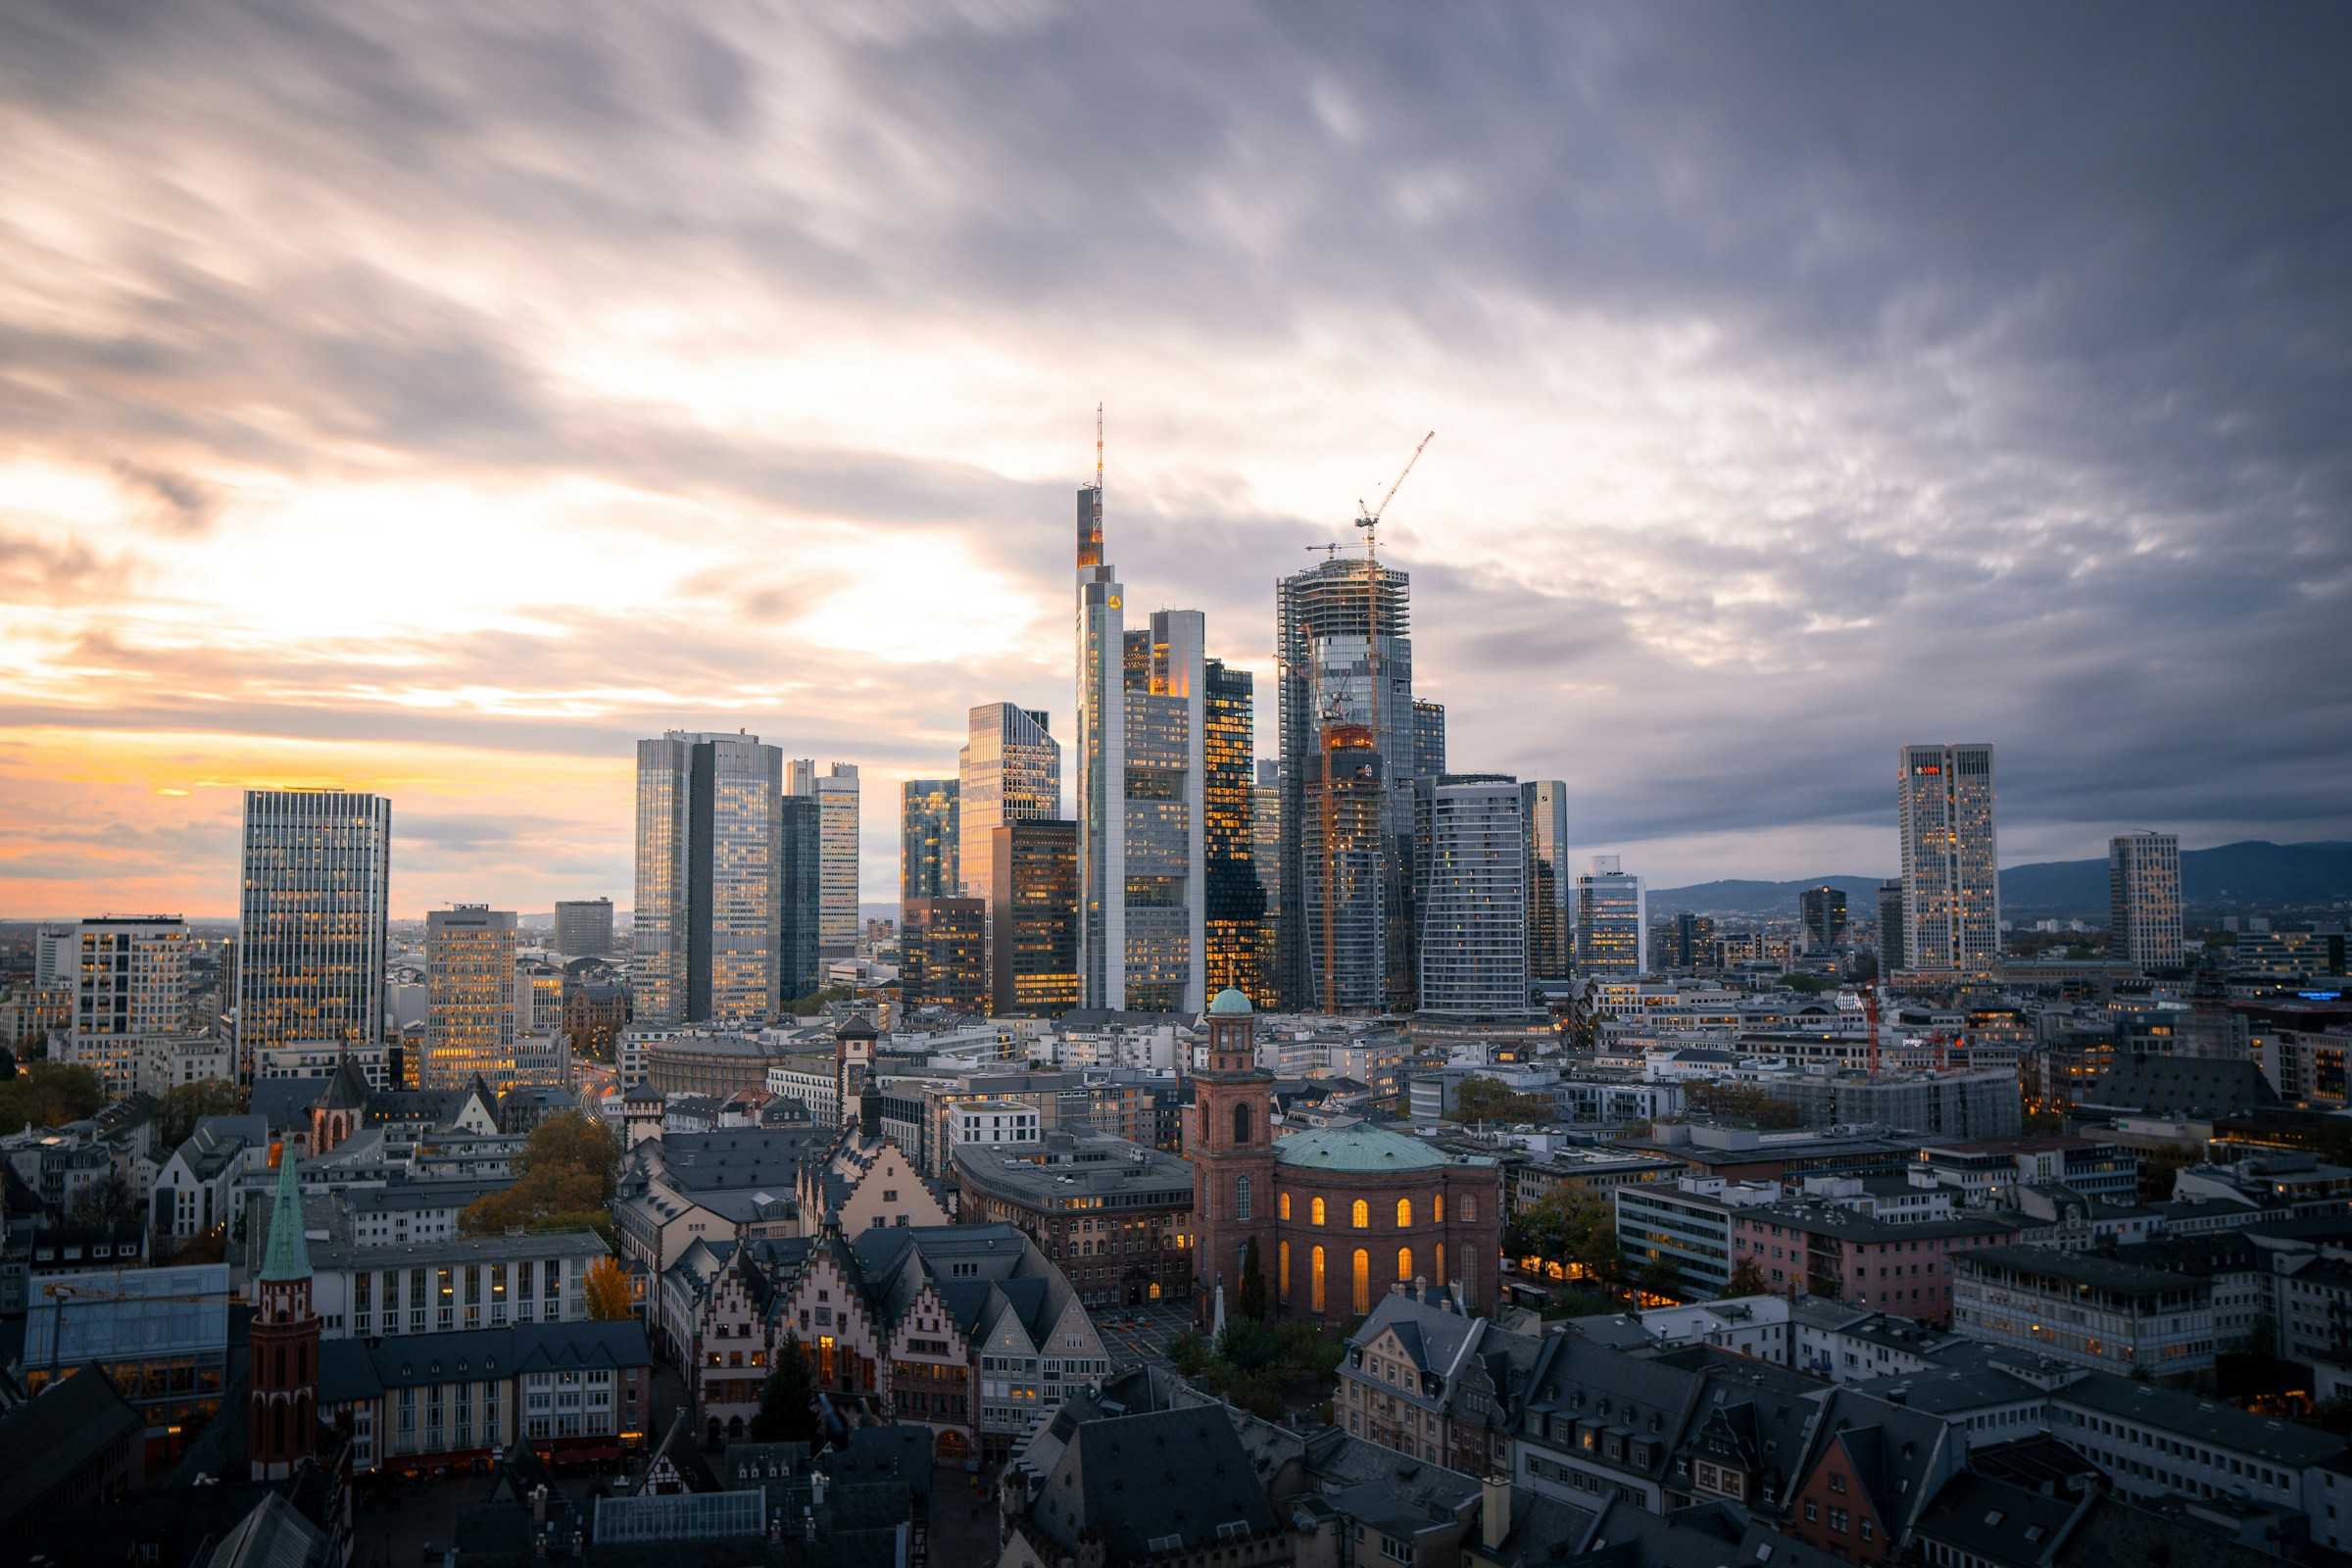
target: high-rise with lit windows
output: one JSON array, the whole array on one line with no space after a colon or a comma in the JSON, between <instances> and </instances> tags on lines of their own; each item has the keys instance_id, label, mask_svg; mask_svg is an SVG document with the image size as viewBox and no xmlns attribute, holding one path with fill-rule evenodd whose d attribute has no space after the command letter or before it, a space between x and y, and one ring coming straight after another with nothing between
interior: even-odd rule
<instances>
[{"instance_id":1,"label":"high-rise with lit windows","mask_svg":"<svg viewBox=\"0 0 2352 1568\"><path fill-rule=\"evenodd\" d=\"M989 926L990 993L994 1014L1053 1018L1079 1006L1079 824L1070 820L1031 819L1002 823L993 834Z\"/></svg>"},{"instance_id":2,"label":"high-rise with lit windows","mask_svg":"<svg viewBox=\"0 0 2352 1568\"><path fill-rule=\"evenodd\" d=\"M1649 962L1645 896L1640 877L1623 872L1620 856L1592 856L1588 873L1576 879L1576 970L1580 977L1632 978L1648 972Z\"/></svg>"},{"instance_id":3,"label":"high-rise with lit windows","mask_svg":"<svg viewBox=\"0 0 2352 1568\"><path fill-rule=\"evenodd\" d=\"M236 983L237 1068L241 1081L251 1081L258 1051L306 1042L330 1042L373 1048L384 1031L391 802L382 796L341 790L254 790L245 792Z\"/></svg>"},{"instance_id":4,"label":"high-rise with lit windows","mask_svg":"<svg viewBox=\"0 0 2352 1568\"><path fill-rule=\"evenodd\" d=\"M1981 744L1910 745L1898 751L1898 816L1906 968L1913 972L1986 972L2000 962L2000 922L1993 746Z\"/></svg>"},{"instance_id":5,"label":"high-rise with lit windows","mask_svg":"<svg viewBox=\"0 0 2352 1568\"><path fill-rule=\"evenodd\" d=\"M859 930L858 907L860 835L860 789L858 765L835 761L820 775L814 760L797 760L791 763L790 794L817 798L820 808L820 905L818 937L819 958L849 957L856 954Z\"/></svg>"},{"instance_id":6,"label":"high-rise with lit windows","mask_svg":"<svg viewBox=\"0 0 2352 1568\"><path fill-rule=\"evenodd\" d=\"M1573 879L1568 866L1566 785L1560 780L1531 780L1520 783L1526 860L1526 901L1527 971L1532 980L1563 980L1571 973L1574 941Z\"/></svg>"},{"instance_id":7,"label":"high-rise with lit windows","mask_svg":"<svg viewBox=\"0 0 2352 1568\"><path fill-rule=\"evenodd\" d=\"M2184 963L2179 836L2149 831L2116 836L2111 841L2109 864L2111 897L2110 956L2143 971L2179 968Z\"/></svg>"},{"instance_id":8,"label":"high-rise with lit windows","mask_svg":"<svg viewBox=\"0 0 2352 1568\"><path fill-rule=\"evenodd\" d=\"M129 1094L135 1086L137 1049L142 1038L178 1033L188 1027L188 938L184 921L177 916L113 916L79 921L69 973L74 998L61 1060L97 1071L111 1095Z\"/></svg>"},{"instance_id":9,"label":"high-rise with lit windows","mask_svg":"<svg viewBox=\"0 0 2352 1568\"><path fill-rule=\"evenodd\" d=\"M672 732L638 744L633 1015L648 1027L699 1022L740 1024L768 1020L779 1011L785 928L781 750L744 733Z\"/></svg>"},{"instance_id":10,"label":"high-rise with lit windows","mask_svg":"<svg viewBox=\"0 0 2352 1568\"><path fill-rule=\"evenodd\" d=\"M959 885L958 779L910 779L902 786L901 838L901 903L957 897Z\"/></svg>"},{"instance_id":11,"label":"high-rise with lit windows","mask_svg":"<svg viewBox=\"0 0 2352 1568\"><path fill-rule=\"evenodd\" d=\"M1526 874L1528 865L1522 788L1514 777L1496 774L1442 774L1416 783L1430 798L1430 862L1418 910L1420 1013L1499 1020L1521 1017L1529 1008Z\"/></svg>"},{"instance_id":12,"label":"high-rise with lit windows","mask_svg":"<svg viewBox=\"0 0 2352 1568\"><path fill-rule=\"evenodd\" d=\"M1002 702L973 707L967 713L967 742L958 754L958 874L961 896L989 902L993 896L993 850L995 829L1008 822L1061 817L1061 751L1050 730L1049 713Z\"/></svg>"},{"instance_id":13,"label":"high-rise with lit windows","mask_svg":"<svg viewBox=\"0 0 2352 1568\"><path fill-rule=\"evenodd\" d=\"M1240 990L1257 1004L1271 1005L1271 977L1266 971L1265 893L1255 868L1253 683L1250 673L1212 659L1205 662L1204 769L1206 989L1212 995L1229 988Z\"/></svg>"},{"instance_id":14,"label":"high-rise with lit windows","mask_svg":"<svg viewBox=\"0 0 2352 1568\"><path fill-rule=\"evenodd\" d=\"M427 1004L425 1053L418 1075L419 1089L463 1088L479 1075L494 1093L514 1081L517 1033L516 917L513 911L496 911L479 905L462 905L426 913Z\"/></svg>"}]
</instances>

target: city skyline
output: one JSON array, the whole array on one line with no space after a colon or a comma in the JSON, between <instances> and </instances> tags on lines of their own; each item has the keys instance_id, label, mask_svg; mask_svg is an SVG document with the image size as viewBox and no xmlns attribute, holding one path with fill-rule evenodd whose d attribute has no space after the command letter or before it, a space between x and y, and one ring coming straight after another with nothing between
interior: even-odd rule
<instances>
[{"instance_id":1,"label":"city skyline","mask_svg":"<svg viewBox=\"0 0 2352 1568\"><path fill-rule=\"evenodd\" d=\"M498 67L516 38L328 13L301 26L202 7L135 20L61 10L0 22L0 96L24 154L0 174L8 441L0 445L0 915L153 910L233 917L242 791L316 784L393 798L392 914L470 901L528 910L629 886L633 742L673 729L750 732L863 770L860 902L894 900L899 785L951 773L974 704L1034 706L1071 736L1065 528L1101 399L1122 578L1205 614L1217 654L1257 684L1257 757L1274 756L1273 590L1439 431L1382 530L1382 557L1414 576L1416 688L1447 706L1449 765L1567 782L1568 860L1615 852L1649 884L1895 872L1883 758L1919 738L1985 736L2001 749L2003 860L2096 858L2116 832L2150 826L2187 845L2352 838L2335 778L2352 752L2343 705L2244 702L2246 672L2293 666L2339 637L2352 562L2332 435L2347 393L2328 182L2298 173L2344 115L2310 38L2182 12L2121 56L2089 18L2053 24L2023 73L2000 29L1956 17L1750 19L1693 31L1633 10L1423 30L1394 12L1344 34L1248 13L876 27L643 14L581 24L523 90ZM1632 734L1640 765L1589 766L1598 742ZM783 94L784 61L825 91Z\"/></svg>"}]
</instances>

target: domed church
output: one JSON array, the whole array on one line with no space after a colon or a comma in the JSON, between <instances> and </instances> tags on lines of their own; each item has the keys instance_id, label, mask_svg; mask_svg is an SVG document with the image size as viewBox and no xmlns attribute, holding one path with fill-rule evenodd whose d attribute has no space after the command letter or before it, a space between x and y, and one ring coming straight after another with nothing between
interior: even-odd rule
<instances>
[{"instance_id":1,"label":"domed church","mask_svg":"<svg viewBox=\"0 0 2352 1568\"><path fill-rule=\"evenodd\" d=\"M1419 1139L1356 1120L1276 1139L1271 1122L1273 1076L1255 1062L1253 1007L1240 990L1226 989L1207 1010L1207 1068L1195 1074L1194 1099L1186 1113L1183 1144L1194 1172L1196 1314L1206 1325L1222 1283L1227 1315L1239 1314L1247 1246L1254 1239L1272 1316L1309 1320L1336 1330L1364 1315L1395 1283L1459 1286L1465 1304L1491 1310L1495 1303L1502 1221L1500 1167L1489 1157L1449 1155Z\"/></svg>"}]
</instances>

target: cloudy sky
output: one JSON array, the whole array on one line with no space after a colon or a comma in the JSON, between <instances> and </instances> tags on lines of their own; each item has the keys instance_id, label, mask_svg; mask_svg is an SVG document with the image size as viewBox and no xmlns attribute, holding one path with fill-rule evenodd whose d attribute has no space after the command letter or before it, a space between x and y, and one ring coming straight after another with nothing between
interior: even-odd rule
<instances>
[{"instance_id":1,"label":"cloudy sky","mask_svg":"<svg viewBox=\"0 0 2352 1568\"><path fill-rule=\"evenodd\" d=\"M395 797L397 914L464 899L522 908L630 888L632 740L667 727L735 728L865 769L866 897L895 898L897 781L952 769L967 705L1013 698L1070 725L1070 502L1107 404L1109 540L1136 608L1203 608L1213 652L1271 677L1272 589L1438 430L1383 530L1384 554L1412 570L1421 686L1448 704L1453 765L1566 779L1578 840L1656 881L1892 870L1893 748L1907 740L1997 743L2005 861L2099 854L2112 830L2161 826L2189 843L2352 836L2352 443L2351 21L2341 9L888 5L257 3L16 0L0 29L0 915L234 910L236 792L249 784L344 782Z\"/></svg>"}]
</instances>

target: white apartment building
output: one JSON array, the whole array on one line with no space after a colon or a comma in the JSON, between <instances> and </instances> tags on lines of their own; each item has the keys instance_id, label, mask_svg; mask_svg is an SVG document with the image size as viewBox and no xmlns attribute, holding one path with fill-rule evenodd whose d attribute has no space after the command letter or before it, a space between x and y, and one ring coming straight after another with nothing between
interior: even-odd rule
<instances>
[{"instance_id":1,"label":"white apartment building","mask_svg":"<svg viewBox=\"0 0 2352 1568\"><path fill-rule=\"evenodd\" d=\"M159 1096L173 1088L210 1080L234 1080L234 1044L224 1037L196 1033L140 1036L134 1051L133 1085L137 1091Z\"/></svg>"},{"instance_id":2,"label":"white apartment building","mask_svg":"<svg viewBox=\"0 0 2352 1568\"><path fill-rule=\"evenodd\" d=\"M321 1077L333 1075L348 1056L371 1091L384 1090L388 1051L382 1043L347 1046L335 1041L295 1041L282 1046L258 1049L250 1059L254 1079Z\"/></svg>"},{"instance_id":3,"label":"white apartment building","mask_svg":"<svg viewBox=\"0 0 2352 1568\"><path fill-rule=\"evenodd\" d=\"M2110 848L2111 956L2141 970L2180 967L2183 962L2180 839L2172 834L2143 832L2113 837Z\"/></svg>"},{"instance_id":4,"label":"white apartment building","mask_svg":"<svg viewBox=\"0 0 2352 1568\"><path fill-rule=\"evenodd\" d=\"M1033 1149L1041 1139L1041 1115L1037 1108L1023 1102L1000 1099L991 1099L956 1102L950 1109L950 1134L953 1145L986 1147L1028 1146Z\"/></svg>"},{"instance_id":5,"label":"white apartment building","mask_svg":"<svg viewBox=\"0 0 2352 1568\"><path fill-rule=\"evenodd\" d=\"M70 976L74 998L60 1059L97 1072L112 1096L127 1095L137 1087L139 1045L143 1038L181 1034L187 1025L187 934L183 920L174 916L111 916L77 922L73 950L75 962Z\"/></svg>"},{"instance_id":6,"label":"white apartment building","mask_svg":"<svg viewBox=\"0 0 2352 1568\"><path fill-rule=\"evenodd\" d=\"M514 1323L582 1321L589 1316L585 1284L590 1265L611 1254L594 1232L514 1237L455 1238L388 1245L312 1244L313 1300L325 1339L425 1335L503 1327Z\"/></svg>"}]
</instances>

